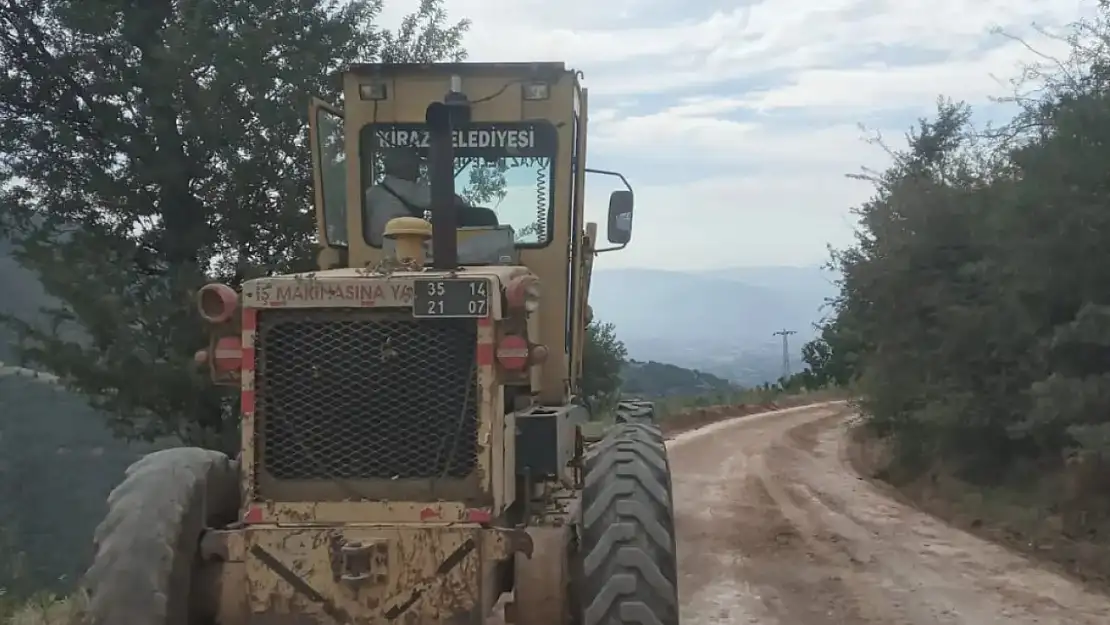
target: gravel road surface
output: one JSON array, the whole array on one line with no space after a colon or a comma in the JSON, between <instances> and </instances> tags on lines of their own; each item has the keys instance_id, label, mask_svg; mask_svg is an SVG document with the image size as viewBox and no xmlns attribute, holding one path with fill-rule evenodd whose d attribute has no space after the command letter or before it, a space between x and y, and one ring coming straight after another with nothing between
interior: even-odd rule
<instances>
[{"instance_id":1,"label":"gravel road surface","mask_svg":"<svg viewBox=\"0 0 1110 625\"><path fill-rule=\"evenodd\" d=\"M844 455L843 424L848 414L843 404L828 404L736 419L679 435L668 443L675 491L683 625L758 623L762 625L996 625L1110 625L1110 597L1086 591L1079 585L1001 547L972 536L887 497L851 470Z\"/></svg>"}]
</instances>

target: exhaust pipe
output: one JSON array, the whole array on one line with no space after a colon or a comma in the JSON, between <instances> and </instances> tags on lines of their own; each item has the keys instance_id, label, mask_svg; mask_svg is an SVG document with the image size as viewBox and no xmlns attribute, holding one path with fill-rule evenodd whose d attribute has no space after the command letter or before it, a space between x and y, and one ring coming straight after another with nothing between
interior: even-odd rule
<instances>
[{"instance_id":1,"label":"exhaust pipe","mask_svg":"<svg viewBox=\"0 0 1110 625\"><path fill-rule=\"evenodd\" d=\"M465 95L457 91L456 81L452 79L452 91L448 93L443 102L433 102L426 108L426 121L429 131L429 146L428 165L429 169L432 228L432 268L439 270L454 270L458 268L458 211L456 205L453 135L453 129L469 122L470 114L470 103Z\"/></svg>"}]
</instances>

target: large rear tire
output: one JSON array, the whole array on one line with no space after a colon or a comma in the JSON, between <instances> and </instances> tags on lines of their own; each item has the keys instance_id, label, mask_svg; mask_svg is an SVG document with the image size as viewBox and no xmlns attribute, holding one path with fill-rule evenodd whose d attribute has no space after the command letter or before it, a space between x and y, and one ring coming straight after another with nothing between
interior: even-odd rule
<instances>
[{"instance_id":1,"label":"large rear tire","mask_svg":"<svg viewBox=\"0 0 1110 625\"><path fill-rule=\"evenodd\" d=\"M581 610L580 625L620 625L624 624L675 625L679 623L677 588L677 565L670 469L663 438L657 425L650 423L617 423L586 455L575 594Z\"/></svg>"},{"instance_id":2,"label":"large rear tire","mask_svg":"<svg viewBox=\"0 0 1110 625\"><path fill-rule=\"evenodd\" d=\"M94 532L95 557L82 582L87 601L82 620L86 625L197 625L205 620L199 613L193 590L193 584L199 561L199 540L205 528L223 526L235 520L238 508L238 464L222 453L198 448L173 448L149 454L127 468L124 480L109 494L107 515Z\"/></svg>"}]
</instances>

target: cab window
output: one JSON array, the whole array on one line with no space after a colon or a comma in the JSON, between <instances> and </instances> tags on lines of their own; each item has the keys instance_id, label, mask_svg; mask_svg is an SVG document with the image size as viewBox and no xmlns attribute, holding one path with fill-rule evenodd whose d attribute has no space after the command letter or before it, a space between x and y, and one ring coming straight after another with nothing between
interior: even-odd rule
<instances>
[{"instance_id":1,"label":"cab window","mask_svg":"<svg viewBox=\"0 0 1110 625\"><path fill-rule=\"evenodd\" d=\"M497 224L513 227L518 247L542 247L550 241L552 226L552 182L558 135L552 125L539 122L506 122L487 124L474 124L455 131L455 174L457 199L469 206L487 209L496 215ZM417 216L426 211L430 195L427 168L428 133L424 124L369 124L360 130L360 149L362 172L364 237L371 246L380 239L380 233L370 231L387 222L390 217L409 213ZM374 211L384 211L390 215L376 215Z\"/></svg>"},{"instance_id":2,"label":"cab window","mask_svg":"<svg viewBox=\"0 0 1110 625\"><path fill-rule=\"evenodd\" d=\"M344 246L348 245L347 219L345 135L344 120L342 116L325 108L316 108L316 135L321 175L324 221L324 235L331 246Z\"/></svg>"}]
</instances>

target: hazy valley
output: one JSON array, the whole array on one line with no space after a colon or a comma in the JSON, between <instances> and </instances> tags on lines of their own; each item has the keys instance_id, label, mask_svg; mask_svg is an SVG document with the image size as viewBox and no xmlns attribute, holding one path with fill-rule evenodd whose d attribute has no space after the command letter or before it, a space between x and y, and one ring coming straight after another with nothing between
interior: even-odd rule
<instances>
[{"instance_id":1,"label":"hazy valley","mask_svg":"<svg viewBox=\"0 0 1110 625\"><path fill-rule=\"evenodd\" d=\"M615 324L618 337L625 343L631 358L664 362L705 371L747 386L778 378L782 371L782 339L771 334L784 328L798 333L789 337L793 371L800 370L800 346L815 336L814 324L824 316L823 302L837 293L832 274L817 267L753 267L687 272L641 269L597 270L591 289L591 301L596 317Z\"/></svg>"}]
</instances>

